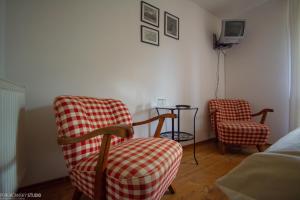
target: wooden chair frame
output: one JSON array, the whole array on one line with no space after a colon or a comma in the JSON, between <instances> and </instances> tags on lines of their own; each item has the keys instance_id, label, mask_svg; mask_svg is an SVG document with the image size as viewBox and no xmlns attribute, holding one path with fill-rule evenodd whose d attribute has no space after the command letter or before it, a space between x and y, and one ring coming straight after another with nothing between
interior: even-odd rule
<instances>
[{"instance_id":1,"label":"wooden chair frame","mask_svg":"<svg viewBox=\"0 0 300 200\"><path fill-rule=\"evenodd\" d=\"M106 182L106 172L108 156L110 145L112 134L119 137L126 138L133 136L133 126L137 126L147 124L157 120L159 120L155 132L154 137L160 137L161 130L163 126L164 120L167 118L176 118L176 115L168 113L169 114L164 114L151 118L147 120L133 123L132 126L128 125L119 125L113 126L97 129L83 136L79 137L68 137L64 136L57 139L58 145L65 145L72 144L84 141L97 136L103 135L98 158L95 170L96 171L95 182L94 199L101 200L106 200L106 192L105 188ZM76 188L73 196L73 200L77 200L81 198L82 192ZM174 189L171 184L169 187L169 191L173 194L176 193Z\"/></svg>"},{"instance_id":2,"label":"wooden chair frame","mask_svg":"<svg viewBox=\"0 0 300 200\"><path fill-rule=\"evenodd\" d=\"M210 116L213 116L214 122L214 128L216 136L217 141L222 154L225 154L226 148L226 144L218 140L218 136L217 121L216 115L218 111L218 109L216 109L211 112L210 111ZM256 113L251 114L251 115L249 116L254 117L262 115L260 122L260 124L264 124L265 123L268 112L274 112L274 110L269 108L266 108ZM264 148L263 145L256 145L258 151L261 152L262 152Z\"/></svg>"}]
</instances>

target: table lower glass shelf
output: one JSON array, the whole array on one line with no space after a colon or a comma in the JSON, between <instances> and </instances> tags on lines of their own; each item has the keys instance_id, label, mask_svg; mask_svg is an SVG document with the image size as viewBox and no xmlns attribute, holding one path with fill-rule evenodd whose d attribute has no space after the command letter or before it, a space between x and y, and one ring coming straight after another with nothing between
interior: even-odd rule
<instances>
[{"instance_id":1,"label":"table lower glass shelf","mask_svg":"<svg viewBox=\"0 0 300 200\"><path fill-rule=\"evenodd\" d=\"M180 140L179 139L178 137L179 135L177 131L174 131L174 140L176 141L186 141L193 140L194 138L193 134L185 132L180 132ZM165 138L172 139L172 131L165 131L167 132L162 132L160 135Z\"/></svg>"}]
</instances>

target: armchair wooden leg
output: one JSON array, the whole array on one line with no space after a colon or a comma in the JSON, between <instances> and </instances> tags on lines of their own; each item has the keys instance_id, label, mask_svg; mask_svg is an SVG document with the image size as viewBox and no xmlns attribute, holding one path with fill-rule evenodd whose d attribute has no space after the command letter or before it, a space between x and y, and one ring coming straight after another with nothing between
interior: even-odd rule
<instances>
[{"instance_id":1,"label":"armchair wooden leg","mask_svg":"<svg viewBox=\"0 0 300 200\"><path fill-rule=\"evenodd\" d=\"M171 184L168 188L171 193L171 194L175 194L175 190L173 186Z\"/></svg>"},{"instance_id":2,"label":"armchair wooden leg","mask_svg":"<svg viewBox=\"0 0 300 200\"><path fill-rule=\"evenodd\" d=\"M256 145L257 148L259 152L263 152L264 150L264 145Z\"/></svg>"},{"instance_id":3,"label":"armchair wooden leg","mask_svg":"<svg viewBox=\"0 0 300 200\"><path fill-rule=\"evenodd\" d=\"M223 156L226 152L226 145L222 142L219 141L219 148L221 152L221 153Z\"/></svg>"},{"instance_id":4,"label":"armchair wooden leg","mask_svg":"<svg viewBox=\"0 0 300 200\"><path fill-rule=\"evenodd\" d=\"M72 200L79 200L82 195L82 192L80 191L76 188L73 194Z\"/></svg>"}]
</instances>

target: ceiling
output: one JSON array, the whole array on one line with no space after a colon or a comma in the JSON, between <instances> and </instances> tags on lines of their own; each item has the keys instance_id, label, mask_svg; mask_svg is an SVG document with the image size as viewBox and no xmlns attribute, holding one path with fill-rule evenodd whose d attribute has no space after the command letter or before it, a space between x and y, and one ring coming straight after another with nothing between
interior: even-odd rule
<instances>
[{"instance_id":1,"label":"ceiling","mask_svg":"<svg viewBox=\"0 0 300 200\"><path fill-rule=\"evenodd\" d=\"M229 18L235 18L239 17L244 13L264 3L269 0L192 0L203 8L209 11L216 16L222 19Z\"/></svg>"}]
</instances>

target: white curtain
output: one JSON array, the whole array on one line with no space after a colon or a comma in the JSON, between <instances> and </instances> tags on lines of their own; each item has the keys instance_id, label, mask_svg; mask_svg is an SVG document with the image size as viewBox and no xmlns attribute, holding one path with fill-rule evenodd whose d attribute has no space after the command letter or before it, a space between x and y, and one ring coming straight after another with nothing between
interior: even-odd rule
<instances>
[{"instance_id":1,"label":"white curtain","mask_svg":"<svg viewBox=\"0 0 300 200\"><path fill-rule=\"evenodd\" d=\"M290 111L290 130L292 130L298 127L300 127L300 0L289 0L289 15L290 37L290 45L291 49L290 53L291 57L291 86Z\"/></svg>"}]
</instances>

